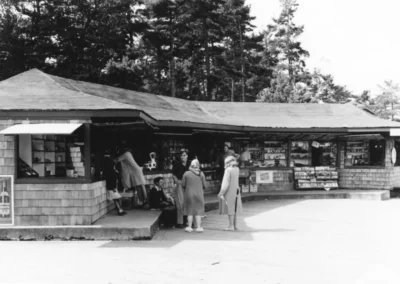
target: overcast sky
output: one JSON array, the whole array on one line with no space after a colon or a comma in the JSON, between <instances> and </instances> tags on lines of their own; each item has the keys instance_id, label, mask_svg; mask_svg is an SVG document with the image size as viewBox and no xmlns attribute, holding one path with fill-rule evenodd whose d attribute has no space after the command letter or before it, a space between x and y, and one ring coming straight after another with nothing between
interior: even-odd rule
<instances>
[{"instance_id":1,"label":"overcast sky","mask_svg":"<svg viewBox=\"0 0 400 284\"><path fill-rule=\"evenodd\" d=\"M358 95L364 90L370 90L374 93L379 91L378 84L382 84L386 80L392 80L400 83L400 0L298 0L299 6L295 19L295 24L304 25L304 33L301 39L304 48L310 52L310 56L307 60L307 67L311 70L318 67L322 72L332 74L337 84L345 85L348 89ZM272 17L278 17L280 12L279 0L246 0L251 7L252 15L257 17L254 23L260 29L264 29L266 25L272 22Z\"/></svg>"}]
</instances>

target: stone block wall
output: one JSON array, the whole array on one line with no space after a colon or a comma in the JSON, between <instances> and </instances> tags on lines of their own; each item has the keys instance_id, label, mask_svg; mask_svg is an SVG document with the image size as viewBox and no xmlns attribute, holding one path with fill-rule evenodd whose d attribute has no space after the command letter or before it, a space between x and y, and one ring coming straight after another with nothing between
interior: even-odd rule
<instances>
[{"instance_id":1,"label":"stone block wall","mask_svg":"<svg viewBox=\"0 0 400 284\"><path fill-rule=\"evenodd\" d=\"M100 181L92 184L16 184L14 187L14 205L15 225L30 225L43 226L66 225L90 225L99 218L108 212L109 206L113 204L106 199L106 190L104 181Z\"/></svg>"},{"instance_id":2,"label":"stone block wall","mask_svg":"<svg viewBox=\"0 0 400 284\"><path fill-rule=\"evenodd\" d=\"M15 159L14 155L15 149L15 140L14 136L8 136L0 135L0 175L14 175L15 171ZM16 122L12 120L0 120L0 131L5 129L6 128L15 124Z\"/></svg>"},{"instance_id":3,"label":"stone block wall","mask_svg":"<svg viewBox=\"0 0 400 284\"><path fill-rule=\"evenodd\" d=\"M273 171L273 183L269 184L258 184L258 192L273 191L287 191L294 190L295 185L294 187L293 169L289 169L285 170L270 170L272 171ZM268 168L264 168L266 169L261 169L264 170L269 170ZM255 181L255 176L254 179Z\"/></svg>"},{"instance_id":4,"label":"stone block wall","mask_svg":"<svg viewBox=\"0 0 400 284\"><path fill-rule=\"evenodd\" d=\"M347 168L343 169L339 169L339 188L350 189L389 189L389 190L393 188L391 177L392 177L393 168L389 169L385 168L379 169L356 169Z\"/></svg>"}]
</instances>

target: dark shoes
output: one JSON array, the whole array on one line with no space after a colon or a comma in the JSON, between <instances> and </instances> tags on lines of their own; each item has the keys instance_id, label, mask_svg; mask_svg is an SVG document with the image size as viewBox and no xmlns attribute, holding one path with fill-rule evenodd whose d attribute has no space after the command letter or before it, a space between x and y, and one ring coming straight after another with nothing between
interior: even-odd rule
<instances>
[{"instance_id":1,"label":"dark shoes","mask_svg":"<svg viewBox=\"0 0 400 284\"><path fill-rule=\"evenodd\" d=\"M124 210L123 212L118 212L118 214L119 216L123 216L127 214Z\"/></svg>"}]
</instances>

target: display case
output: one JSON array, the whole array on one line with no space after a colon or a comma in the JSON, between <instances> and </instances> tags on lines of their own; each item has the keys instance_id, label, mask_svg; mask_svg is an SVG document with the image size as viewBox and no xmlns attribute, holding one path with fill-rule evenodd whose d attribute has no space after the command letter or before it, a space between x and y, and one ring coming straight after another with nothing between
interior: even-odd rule
<instances>
[{"instance_id":1,"label":"display case","mask_svg":"<svg viewBox=\"0 0 400 284\"><path fill-rule=\"evenodd\" d=\"M346 155L345 164L346 166L357 165L369 165L370 163L369 146L369 142L367 141L353 141L349 140L346 144Z\"/></svg>"},{"instance_id":2,"label":"display case","mask_svg":"<svg viewBox=\"0 0 400 284\"><path fill-rule=\"evenodd\" d=\"M65 169L66 144L65 137L61 136L49 135L32 135L32 166L33 170L37 172L41 177L46 176L56 176L57 169L61 167Z\"/></svg>"},{"instance_id":3,"label":"display case","mask_svg":"<svg viewBox=\"0 0 400 284\"><path fill-rule=\"evenodd\" d=\"M264 166L271 167L287 167L287 162L288 144L284 142L274 141L265 141L264 144L264 149L263 156L264 160L263 162Z\"/></svg>"},{"instance_id":4,"label":"display case","mask_svg":"<svg viewBox=\"0 0 400 284\"><path fill-rule=\"evenodd\" d=\"M312 163L311 156L311 149L308 141L292 141L291 144L291 150L290 159L293 163L295 167L311 166L311 161Z\"/></svg>"},{"instance_id":5,"label":"display case","mask_svg":"<svg viewBox=\"0 0 400 284\"><path fill-rule=\"evenodd\" d=\"M321 143L322 155L322 160L321 162L322 166L336 166L337 156L337 143L333 142L326 142L322 144Z\"/></svg>"},{"instance_id":6,"label":"display case","mask_svg":"<svg viewBox=\"0 0 400 284\"><path fill-rule=\"evenodd\" d=\"M20 177L84 177L85 175L83 148L84 144L81 140L78 135L32 135L23 137L19 140L26 141L20 145L25 147L20 153L19 164L18 163ZM28 140L30 143L30 147L26 147ZM30 153L31 157L28 157L28 153Z\"/></svg>"},{"instance_id":7,"label":"display case","mask_svg":"<svg viewBox=\"0 0 400 284\"><path fill-rule=\"evenodd\" d=\"M296 189L304 189L323 188L327 190L338 187L338 172L336 168L329 167L325 167L321 166L322 167L294 167L294 176Z\"/></svg>"}]
</instances>

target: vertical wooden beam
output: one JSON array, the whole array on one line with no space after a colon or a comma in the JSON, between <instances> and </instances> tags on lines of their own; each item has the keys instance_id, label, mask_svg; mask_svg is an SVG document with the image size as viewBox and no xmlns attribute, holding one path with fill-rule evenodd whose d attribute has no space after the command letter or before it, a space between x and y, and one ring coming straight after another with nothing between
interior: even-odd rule
<instances>
[{"instance_id":1,"label":"vertical wooden beam","mask_svg":"<svg viewBox=\"0 0 400 284\"><path fill-rule=\"evenodd\" d=\"M17 135L13 135L14 139L13 138L14 142L14 182L18 177L18 169L19 151L19 136Z\"/></svg>"},{"instance_id":2,"label":"vertical wooden beam","mask_svg":"<svg viewBox=\"0 0 400 284\"><path fill-rule=\"evenodd\" d=\"M85 178L90 179L91 179L91 127L90 123L85 123L84 126L84 147L85 151L84 155L85 165Z\"/></svg>"}]
</instances>

